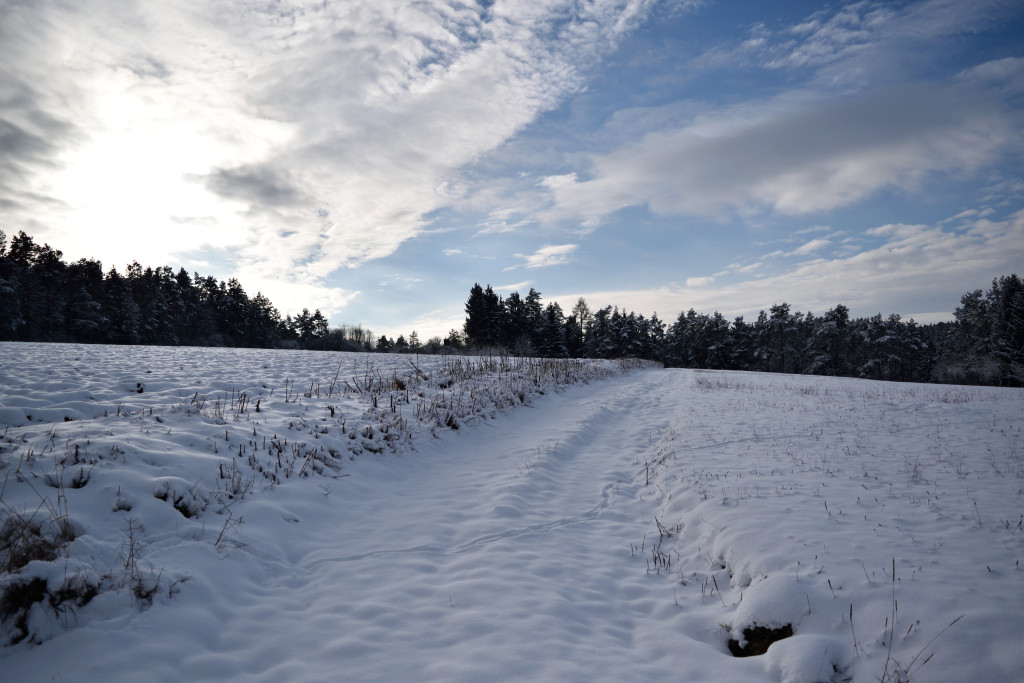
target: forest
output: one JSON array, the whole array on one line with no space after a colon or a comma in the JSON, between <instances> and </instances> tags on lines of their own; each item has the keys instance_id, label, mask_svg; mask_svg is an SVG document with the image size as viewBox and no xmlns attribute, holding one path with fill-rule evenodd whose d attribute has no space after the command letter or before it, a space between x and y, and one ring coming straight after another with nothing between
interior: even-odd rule
<instances>
[{"instance_id":1,"label":"forest","mask_svg":"<svg viewBox=\"0 0 1024 683\"><path fill-rule=\"evenodd\" d=\"M282 318L278 310L261 292L250 297L234 277L226 282L165 267L143 267L135 261L122 273L111 267L105 274L99 261L84 258L66 265L62 252L47 245L39 245L22 231L8 242L0 230L0 341L24 341L280 348L304 346L310 348L330 335L327 318L318 310Z\"/></svg>"},{"instance_id":2,"label":"forest","mask_svg":"<svg viewBox=\"0 0 1024 683\"><path fill-rule=\"evenodd\" d=\"M1017 274L996 278L987 292L979 290L964 294L954 313L955 322L922 325L894 314L852 319L848 308L841 304L819 316L792 310L788 303L775 304L752 321L737 316L732 322L719 313L682 312L670 323L610 306L592 312L582 297L567 315L557 303L541 304L540 294L532 289L524 299L514 292L502 299L488 286L474 285L467 300L465 332L470 347L505 346L518 354L608 358L630 356L654 359L675 367L844 376L883 380L1021 386L1024 381L1024 284Z\"/></svg>"},{"instance_id":3,"label":"forest","mask_svg":"<svg viewBox=\"0 0 1024 683\"><path fill-rule=\"evenodd\" d=\"M641 357L678 367L828 375L897 381L1024 386L1024 284L1018 274L996 277L987 291L965 292L951 322L922 325L894 314L854 318L842 303L821 315L791 310L789 303L775 304L752 321L687 310L670 322L609 306L593 310L582 297L568 313L556 302L544 304L537 290L500 296L489 286L472 285L465 306L465 327L422 342L415 331L396 340L357 326L331 326L319 309L283 316L262 292L250 297L237 279L224 281L179 269L144 267L134 261L121 273L90 258L65 264L62 252L21 232L9 240L0 230L0 341L23 341L278 348L421 353L498 352L547 357Z\"/></svg>"}]
</instances>

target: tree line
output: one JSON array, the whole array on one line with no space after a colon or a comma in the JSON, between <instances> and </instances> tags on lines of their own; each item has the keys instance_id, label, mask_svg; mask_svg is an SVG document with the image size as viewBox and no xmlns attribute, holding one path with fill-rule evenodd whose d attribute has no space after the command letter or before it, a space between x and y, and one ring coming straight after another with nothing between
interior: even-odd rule
<instances>
[{"instance_id":1,"label":"tree line","mask_svg":"<svg viewBox=\"0 0 1024 683\"><path fill-rule=\"evenodd\" d=\"M717 311L709 314L688 310L670 324L608 305L593 312L581 297L567 316L557 303L542 304L540 293L531 288L525 299L515 292L502 299L490 286L473 285L466 303L465 340L473 348L501 347L520 354L605 358L632 356L661 361L675 367L828 375L896 381L982 384L1024 386L1024 282L1015 274L996 278L987 292L980 290L964 294L954 313L955 322L921 325L897 315L851 318L849 309L841 303L821 316L792 310L788 303L775 304L749 323L741 316L730 321Z\"/></svg>"},{"instance_id":2,"label":"tree line","mask_svg":"<svg viewBox=\"0 0 1024 683\"><path fill-rule=\"evenodd\" d=\"M283 316L262 292L250 297L237 279L222 280L185 271L129 264L123 274L91 258L65 264L62 252L20 232L9 241L0 229L0 341L26 341L318 349L323 350L434 353L501 351L520 355L599 358L634 357L657 360L676 367L831 375L902 381L1024 386L1024 285L1017 274L995 278L990 289L964 293L951 323L921 325L896 315L853 318L841 303L821 316L793 311L788 303L776 304L749 323L741 316L729 321L720 313L683 312L671 323L608 305L593 311L582 297L568 313L556 302L544 303L536 290L499 296L491 286L473 285L466 303L464 328L422 342L415 331L396 340L357 325L331 327L319 309Z\"/></svg>"},{"instance_id":3,"label":"tree line","mask_svg":"<svg viewBox=\"0 0 1024 683\"><path fill-rule=\"evenodd\" d=\"M114 266L104 273L101 262L84 258L69 264L63 261L63 253L47 244L40 245L22 230L7 243L6 235L0 229L0 340L126 344L260 347L302 346L311 348L331 340L327 318L318 310L283 317L262 292L250 297L237 279L222 280L167 267L150 268L133 261L121 274Z\"/></svg>"}]
</instances>

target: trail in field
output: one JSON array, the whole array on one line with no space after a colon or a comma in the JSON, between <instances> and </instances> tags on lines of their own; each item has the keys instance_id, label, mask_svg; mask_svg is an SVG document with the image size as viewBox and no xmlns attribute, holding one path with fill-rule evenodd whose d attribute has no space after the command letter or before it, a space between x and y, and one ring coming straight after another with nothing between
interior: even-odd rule
<instances>
[{"instance_id":1,"label":"trail in field","mask_svg":"<svg viewBox=\"0 0 1024 683\"><path fill-rule=\"evenodd\" d=\"M639 372L544 397L505 416L423 444L405 455L360 460L316 495L300 501L276 491L245 500L245 523L233 537L249 545L231 552L216 571L193 576L175 598L158 607L99 628L119 630L117 647L102 658L83 656L72 680L137 680L137 661L146 661L151 680L481 680L493 678L567 680L679 678L681 648L691 649L685 660L692 679L723 679L711 661L721 661L721 643L701 643L665 627L666 611L677 610L663 582L649 581L639 549L653 524L642 495L645 456L680 406L680 393L665 390L675 375L662 372ZM63 637L64 654L109 646L111 635L84 628ZM733 667L736 681L764 678L763 667L751 664ZM209 558L196 558L197 566L211 567Z\"/></svg>"},{"instance_id":2,"label":"trail in field","mask_svg":"<svg viewBox=\"0 0 1024 683\"><path fill-rule=\"evenodd\" d=\"M638 494L644 456L676 406L650 406L665 373L640 373L537 401L535 405L402 457L401 465L385 461L356 468L329 493L333 505L322 520L301 520L295 528L314 522L322 532L303 535L303 543L282 543L282 571L261 593L259 608L240 611L234 625L246 651L211 652L183 663L184 674L208 672L212 658L251 662L251 673L270 682L300 667L309 678L325 679L343 672L354 679L480 680L495 676L550 679L649 678L678 671L678 650L687 640L656 625L657 611L673 605L654 598L638 564L629 563L630 543L641 544L650 524Z\"/></svg>"}]
</instances>

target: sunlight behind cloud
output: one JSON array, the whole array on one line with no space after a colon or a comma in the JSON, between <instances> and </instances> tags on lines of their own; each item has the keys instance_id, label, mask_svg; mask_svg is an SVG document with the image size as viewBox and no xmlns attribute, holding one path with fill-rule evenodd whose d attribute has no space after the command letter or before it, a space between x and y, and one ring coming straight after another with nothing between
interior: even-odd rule
<instances>
[{"instance_id":1,"label":"sunlight behind cloud","mask_svg":"<svg viewBox=\"0 0 1024 683\"><path fill-rule=\"evenodd\" d=\"M498 146L583 84L582 68L597 61L644 18L652 2L602 0L567 11L572 3L475 5L434 0L413 5L395 0L371 3L297 3L287 6L230 3L199 7L141 2L128 8L106 3L79 9L43 2L8 15L8 31L18 47L0 51L13 68L47 75L39 87L22 78L41 108L75 102L75 112L59 111L74 124L79 137L56 157L20 167L35 193L20 193L26 224L75 255L94 255L117 263L130 257L158 264L206 245L234 250L239 268L286 285L324 281L331 273L387 257L426 228L428 214L459 199L457 169ZM22 178L0 174L1 182L23 182ZM57 174L42 173L52 162L60 165Z\"/></svg>"},{"instance_id":2,"label":"sunlight behind cloud","mask_svg":"<svg viewBox=\"0 0 1024 683\"><path fill-rule=\"evenodd\" d=\"M123 72L95 92L94 114L103 124L93 129L88 140L62 157L62 170L51 179L50 192L63 199L65 222L56 222L55 239L77 254L118 254L117 264L133 259L156 264L172 259L176 254L210 244L217 247L240 246L248 238L240 204L216 200L193 175L227 158L238 158L255 154L287 136L286 131L267 122L235 117L238 129L247 131L245 148L229 144L215 136L203 120L180 120L166 103L152 97L152 87Z\"/></svg>"}]
</instances>

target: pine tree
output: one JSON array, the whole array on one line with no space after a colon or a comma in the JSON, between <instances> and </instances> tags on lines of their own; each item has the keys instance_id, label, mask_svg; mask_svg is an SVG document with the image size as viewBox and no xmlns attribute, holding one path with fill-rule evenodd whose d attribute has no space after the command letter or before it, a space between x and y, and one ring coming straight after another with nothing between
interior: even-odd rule
<instances>
[{"instance_id":1,"label":"pine tree","mask_svg":"<svg viewBox=\"0 0 1024 683\"><path fill-rule=\"evenodd\" d=\"M732 340L728 368L732 370L745 370L754 369L755 365L754 349L755 345L754 328L746 322L742 316L737 316L733 322L731 328L731 336Z\"/></svg>"},{"instance_id":2,"label":"pine tree","mask_svg":"<svg viewBox=\"0 0 1024 683\"><path fill-rule=\"evenodd\" d=\"M590 324L592 317L590 309L586 301L583 297L579 297L572 310L570 317L575 320L577 325L584 337L588 333Z\"/></svg>"},{"instance_id":3,"label":"pine tree","mask_svg":"<svg viewBox=\"0 0 1024 683\"><path fill-rule=\"evenodd\" d=\"M756 321L752 326L753 332L753 348L754 366L752 369L763 372L771 372L771 368L773 353L773 348L771 334L771 330L768 317L765 311L761 310Z\"/></svg>"},{"instance_id":4,"label":"pine tree","mask_svg":"<svg viewBox=\"0 0 1024 683\"><path fill-rule=\"evenodd\" d=\"M522 333L529 337L530 341L534 348L539 348L543 342L544 324L544 310L541 301L541 294L531 287L527 295L524 300L527 329L523 330Z\"/></svg>"},{"instance_id":5,"label":"pine tree","mask_svg":"<svg viewBox=\"0 0 1024 683\"><path fill-rule=\"evenodd\" d=\"M818 323L813 334L813 350L809 372L817 374L845 376L849 374L848 352L849 344L849 309L841 303L828 311Z\"/></svg>"},{"instance_id":6,"label":"pine tree","mask_svg":"<svg viewBox=\"0 0 1024 683\"><path fill-rule=\"evenodd\" d=\"M451 329L443 341L443 345L450 350L460 350L465 346L463 335L457 330Z\"/></svg>"},{"instance_id":7,"label":"pine tree","mask_svg":"<svg viewBox=\"0 0 1024 683\"><path fill-rule=\"evenodd\" d=\"M81 259L67 268L67 289L70 295L65 313L66 335L69 340L88 343L104 342L109 321L103 311L104 282L101 263L94 260Z\"/></svg>"},{"instance_id":8,"label":"pine tree","mask_svg":"<svg viewBox=\"0 0 1024 683\"><path fill-rule=\"evenodd\" d=\"M18 330L24 326L25 322L22 316L20 303L22 299L21 284L21 270L10 257L7 248L6 234L0 229L0 340L9 340L16 339Z\"/></svg>"},{"instance_id":9,"label":"pine tree","mask_svg":"<svg viewBox=\"0 0 1024 683\"><path fill-rule=\"evenodd\" d=\"M477 283L471 288L469 297L465 305L465 310L467 317L464 325L464 329L468 342L473 345L481 346L486 344L490 333L490 322L483 288Z\"/></svg>"},{"instance_id":10,"label":"pine tree","mask_svg":"<svg viewBox=\"0 0 1024 683\"><path fill-rule=\"evenodd\" d=\"M540 351L543 356L551 358L563 358L567 356L565 321L564 314L558 302L548 303L544 310L544 319Z\"/></svg>"},{"instance_id":11,"label":"pine tree","mask_svg":"<svg viewBox=\"0 0 1024 683\"><path fill-rule=\"evenodd\" d=\"M723 369L727 368L730 356L731 336L728 321L716 310L707 321L706 341L707 351L705 367L713 369Z\"/></svg>"},{"instance_id":12,"label":"pine tree","mask_svg":"<svg viewBox=\"0 0 1024 683\"><path fill-rule=\"evenodd\" d=\"M112 267L105 276L105 297L103 303L103 310L109 322L109 326L106 341L117 344L137 344L141 341L139 331L141 315L138 307L133 298L128 282Z\"/></svg>"},{"instance_id":13,"label":"pine tree","mask_svg":"<svg viewBox=\"0 0 1024 683\"><path fill-rule=\"evenodd\" d=\"M25 340L42 341L63 341L66 337L64 320L66 275L66 267L62 260L62 253L46 244L39 246L22 230L11 241L8 256L19 281L21 298L20 317L24 322L19 331Z\"/></svg>"},{"instance_id":14,"label":"pine tree","mask_svg":"<svg viewBox=\"0 0 1024 683\"><path fill-rule=\"evenodd\" d=\"M565 321L564 329L565 333L566 350L568 357L577 358L584 354L585 346L585 340L583 332L574 316L569 316Z\"/></svg>"},{"instance_id":15,"label":"pine tree","mask_svg":"<svg viewBox=\"0 0 1024 683\"><path fill-rule=\"evenodd\" d=\"M772 356L777 362L775 372L788 372L787 354L792 349L793 325L793 318L790 313L789 303L775 304L770 308L769 327L771 340Z\"/></svg>"},{"instance_id":16,"label":"pine tree","mask_svg":"<svg viewBox=\"0 0 1024 683\"><path fill-rule=\"evenodd\" d=\"M467 317L464 325L464 329L468 344L481 348L491 347L501 343L509 326L504 306L499 296L495 293L489 284L485 289L477 283L470 289L470 295L465 306Z\"/></svg>"},{"instance_id":17,"label":"pine tree","mask_svg":"<svg viewBox=\"0 0 1024 683\"><path fill-rule=\"evenodd\" d=\"M326 336L329 331L329 325L326 318L319 309L315 309L314 313L310 319L312 326L312 334L313 338L318 338Z\"/></svg>"},{"instance_id":18,"label":"pine tree","mask_svg":"<svg viewBox=\"0 0 1024 683\"><path fill-rule=\"evenodd\" d=\"M1021 384L1024 380L1024 319L1024 283L1018 275L1012 274L994 279L986 297L989 303L990 354L998 369L1000 384Z\"/></svg>"},{"instance_id":19,"label":"pine tree","mask_svg":"<svg viewBox=\"0 0 1024 683\"><path fill-rule=\"evenodd\" d=\"M644 352L644 358L655 360L663 360L665 343L665 325L659 318L656 312L654 312L649 322L649 332Z\"/></svg>"},{"instance_id":20,"label":"pine tree","mask_svg":"<svg viewBox=\"0 0 1024 683\"><path fill-rule=\"evenodd\" d=\"M525 336L529 340L529 323L526 305L519 293L514 291L510 293L504 302L505 315L503 328L500 335L500 343L506 347L513 348L520 339Z\"/></svg>"}]
</instances>

